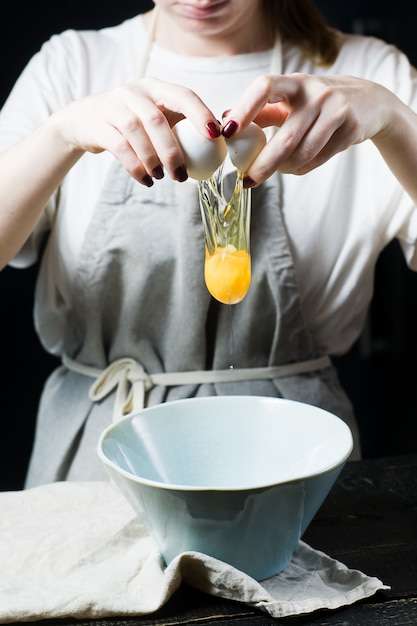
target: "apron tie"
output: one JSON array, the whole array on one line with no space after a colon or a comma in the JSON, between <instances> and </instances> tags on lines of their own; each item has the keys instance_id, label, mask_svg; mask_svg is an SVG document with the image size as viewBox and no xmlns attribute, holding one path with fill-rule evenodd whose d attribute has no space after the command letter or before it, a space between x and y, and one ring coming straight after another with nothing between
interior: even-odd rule
<instances>
[{"instance_id":1,"label":"apron tie","mask_svg":"<svg viewBox=\"0 0 417 626\"><path fill-rule=\"evenodd\" d=\"M101 372L91 387L89 393L90 399L95 402L102 400L116 389L116 394L113 415L113 421L122 416L143 408L145 392L152 388L153 384L151 379L144 369L142 365L133 359L129 358L122 358L113 362Z\"/></svg>"},{"instance_id":2,"label":"apron tie","mask_svg":"<svg viewBox=\"0 0 417 626\"><path fill-rule=\"evenodd\" d=\"M300 362L274 366L217 370L202 370L158 373L148 374L140 363L132 358L120 358L111 363L103 370L77 362L64 353L62 357L62 363L70 371L96 379L90 388L89 396L92 401L97 402L103 399L116 390L116 395L113 412L113 422L129 413L141 410L145 405L145 393L156 385L175 386L190 384L217 383L256 380L274 379L317 371L331 366L331 361L328 355Z\"/></svg>"}]
</instances>

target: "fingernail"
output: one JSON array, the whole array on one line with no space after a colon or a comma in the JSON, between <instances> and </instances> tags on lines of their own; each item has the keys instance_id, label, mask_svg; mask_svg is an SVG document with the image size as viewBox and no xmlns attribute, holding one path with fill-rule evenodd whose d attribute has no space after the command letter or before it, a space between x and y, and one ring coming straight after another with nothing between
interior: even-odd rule
<instances>
[{"instance_id":1,"label":"fingernail","mask_svg":"<svg viewBox=\"0 0 417 626\"><path fill-rule=\"evenodd\" d=\"M149 187L153 186L154 182L150 176L149 175L145 175L142 179L142 183L148 187Z\"/></svg>"},{"instance_id":2,"label":"fingernail","mask_svg":"<svg viewBox=\"0 0 417 626\"><path fill-rule=\"evenodd\" d=\"M213 139L218 138L221 134L220 128L213 122L211 121L206 124L206 127L211 138Z\"/></svg>"},{"instance_id":3,"label":"fingernail","mask_svg":"<svg viewBox=\"0 0 417 626\"><path fill-rule=\"evenodd\" d=\"M227 122L222 131L223 136L226 138L230 138L236 131L238 127L237 121L231 120Z\"/></svg>"},{"instance_id":4,"label":"fingernail","mask_svg":"<svg viewBox=\"0 0 417 626\"><path fill-rule=\"evenodd\" d=\"M164 177L164 173L163 169L161 165L157 165L152 171L153 177L156 179L161 179Z\"/></svg>"},{"instance_id":5,"label":"fingernail","mask_svg":"<svg viewBox=\"0 0 417 626\"><path fill-rule=\"evenodd\" d=\"M183 182L188 179L188 175L186 169L184 165L180 165L175 169L174 173L175 177L178 182Z\"/></svg>"},{"instance_id":6,"label":"fingernail","mask_svg":"<svg viewBox=\"0 0 417 626\"><path fill-rule=\"evenodd\" d=\"M243 179L243 187L247 189L253 187L256 183L251 177L247 176L246 175Z\"/></svg>"},{"instance_id":7,"label":"fingernail","mask_svg":"<svg viewBox=\"0 0 417 626\"><path fill-rule=\"evenodd\" d=\"M231 109L228 109L224 111L222 115L222 118L226 117L230 112Z\"/></svg>"}]
</instances>

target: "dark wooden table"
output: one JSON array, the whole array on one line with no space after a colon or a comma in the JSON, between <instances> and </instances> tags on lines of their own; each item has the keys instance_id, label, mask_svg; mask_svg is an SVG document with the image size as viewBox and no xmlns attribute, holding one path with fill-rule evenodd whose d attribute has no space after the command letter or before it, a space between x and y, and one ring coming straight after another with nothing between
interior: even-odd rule
<instances>
[{"instance_id":1,"label":"dark wooden table","mask_svg":"<svg viewBox=\"0 0 417 626\"><path fill-rule=\"evenodd\" d=\"M285 624L292 626L417 626L417 455L377 459L348 463L335 486L304 536L306 542L351 567L378 578L391 587L390 591L380 592L369 599L335 611L322 611L303 617L282 619L278 620L242 604L209 596L184 584L161 610L149 616L134 618L113 618L93 620L76 620L72 619L32 622L32 626L149 626L208 625L225 626L236 625L249 626Z\"/></svg>"}]
</instances>

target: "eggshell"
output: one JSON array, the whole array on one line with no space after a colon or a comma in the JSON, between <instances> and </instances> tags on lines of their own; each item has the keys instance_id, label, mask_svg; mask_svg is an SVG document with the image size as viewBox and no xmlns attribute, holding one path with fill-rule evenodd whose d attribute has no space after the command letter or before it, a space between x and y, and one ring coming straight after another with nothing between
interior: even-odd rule
<instances>
[{"instance_id":1,"label":"eggshell","mask_svg":"<svg viewBox=\"0 0 417 626\"><path fill-rule=\"evenodd\" d=\"M225 139L221 136L216 139L210 139L203 136L186 117L174 126L173 130L178 140L184 154L186 171L190 177L196 180L206 180L214 173L223 162L227 155L227 151Z\"/></svg>"},{"instance_id":2,"label":"eggshell","mask_svg":"<svg viewBox=\"0 0 417 626\"><path fill-rule=\"evenodd\" d=\"M252 121L245 130L240 133L235 137L234 136L226 140L227 149L231 160L235 167L242 172L246 172L249 167L261 151L266 144L266 136L262 128Z\"/></svg>"}]
</instances>

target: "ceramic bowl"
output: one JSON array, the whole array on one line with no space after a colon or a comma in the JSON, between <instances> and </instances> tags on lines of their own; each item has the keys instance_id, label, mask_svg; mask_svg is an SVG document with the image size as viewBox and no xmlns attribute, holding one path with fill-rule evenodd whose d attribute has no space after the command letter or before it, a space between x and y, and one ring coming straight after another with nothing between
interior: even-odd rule
<instances>
[{"instance_id":1,"label":"ceramic bowl","mask_svg":"<svg viewBox=\"0 0 417 626\"><path fill-rule=\"evenodd\" d=\"M98 454L110 477L118 487L155 540L167 564L180 553L188 551L202 552L228 563L258 580L266 579L284 569L289 563L299 540L333 485L352 450L353 442L350 428L335 415L308 404L276 398L253 396L216 396L173 401L148 408L127 416L109 427L102 433L98 445Z\"/></svg>"}]
</instances>

